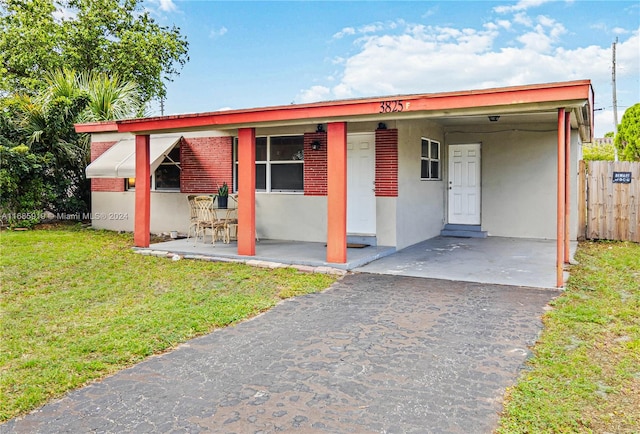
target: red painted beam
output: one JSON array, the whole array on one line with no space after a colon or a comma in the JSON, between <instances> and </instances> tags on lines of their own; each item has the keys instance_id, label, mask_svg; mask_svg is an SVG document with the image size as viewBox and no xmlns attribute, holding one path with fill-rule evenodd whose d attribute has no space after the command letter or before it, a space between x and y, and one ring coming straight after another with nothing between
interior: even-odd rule
<instances>
[{"instance_id":1,"label":"red painted beam","mask_svg":"<svg viewBox=\"0 0 640 434\"><path fill-rule=\"evenodd\" d=\"M347 263L347 239L346 235L347 227L347 125L343 122L337 123L328 123L327 128L327 187L328 215L327 238L327 262L334 263Z\"/></svg>"},{"instance_id":2,"label":"red painted beam","mask_svg":"<svg viewBox=\"0 0 640 434\"><path fill-rule=\"evenodd\" d=\"M135 198L134 243L136 247L149 247L150 241L150 179L151 175L150 170L150 135L138 135L135 139L136 163L136 181Z\"/></svg>"},{"instance_id":3,"label":"red painted beam","mask_svg":"<svg viewBox=\"0 0 640 434\"><path fill-rule=\"evenodd\" d=\"M75 130L78 133L86 133L109 132L118 132L118 127L115 121L108 121L106 122L96 122L80 124L74 124Z\"/></svg>"},{"instance_id":4,"label":"red painted beam","mask_svg":"<svg viewBox=\"0 0 640 434\"><path fill-rule=\"evenodd\" d=\"M230 126L294 120L339 119L337 118L364 115L378 115L382 118L389 114L400 116L404 113L448 110L558 101L590 100L592 94L590 80L581 81L467 91L432 94L407 95L305 104L181 115L151 118L122 120L116 121L119 132L146 132L212 126Z\"/></svg>"},{"instance_id":5,"label":"red painted beam","mask_svg":"<svg viewBox=\"0 0 640 434\"><path fill-rule=\"evenodd\" d=\"M255 184L256 180L255 161L255 129L251 128L243 128L238 131L238 235L238 254L246 256L255 256L255 236L256 232L255 223Z\"/></svg>"},{"instance_id":6,"label":"red painted beam","mask_svg":"<svg viewBox=\"0 0 640 434\"><path fill-rule=\"evenodd\" d=\"M565 157L566 159L565 146L565 109L561 107L558 111L557 134L557 241L557 256L556 267L557 287L560 288L564 286L564 249L565 227L565 217L566 177L565 173L566 169Z\"/></svg>"}]
</instances>

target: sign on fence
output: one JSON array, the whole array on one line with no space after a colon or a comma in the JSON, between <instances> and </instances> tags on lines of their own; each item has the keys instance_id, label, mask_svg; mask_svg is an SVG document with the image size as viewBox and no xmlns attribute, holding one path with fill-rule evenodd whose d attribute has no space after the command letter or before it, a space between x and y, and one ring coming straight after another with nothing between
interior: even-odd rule
<instances>
[{"instance_id":1,"label":"sign on fence","mask_svg":"<svg viewBox=\"0 0 640 434\"><path fill-rule=\"evenodd\" d=\"M580 214L581 230L585 228L585 238L592 239L624 240L640 242L640 162L589 161L587 171L584 164L581 160L580 169L579 194L583 199L586 195L586 200L580 199Z\"/></svg>"},{"instance_id":2,"label":"sign on fence","mask_svg":"<svg viewBox=\"0 0 640 434\"><path fill-rule=\"evenodd\" d=\"M632 173L630 172L613 172L613 183L617 183L630 184L631 182L631 177Z\"/></svg>"}]
</instances>

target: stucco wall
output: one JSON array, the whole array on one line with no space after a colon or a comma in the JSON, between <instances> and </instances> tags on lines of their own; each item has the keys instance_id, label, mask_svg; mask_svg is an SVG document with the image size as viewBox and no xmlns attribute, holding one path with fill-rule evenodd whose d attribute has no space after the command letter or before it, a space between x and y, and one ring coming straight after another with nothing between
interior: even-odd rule
<instances>
[{"instance_id":1,"label":"stucco wall","mask_svg":"<svg viewBox=\"0 0 640 434\"><path fill-rule=\"evenodd\" d=\"M376 241L378 246L395 246L397 241L396 221L397 217L396 207L398 199L395 197L378 197L376 200Z\"/></svg>"},{"instance_id":2,"label":"stucco wall","mask_svg":"<svg viewBox=\"0 0 640 434\"><path fill-rule=\"evenodd\" d=\"M256 228L258 237L268 239L290 239L302 241L326 242L327 212L327 197L307 197L297 194L258 194L256 196ZM134 226L135 192L92 192L93 214L92 227L99 229L133 232ZM151 192L151 233L169 232L174 230L186 234L189 224L189 209L186 194L174 192Z\"/></svg>"},{"instance_id":3,"label":"stucco wall","mask_svg":"<svg viewBox=\"0 0 640 434\"><path fill-rule=\"evenodd\" d=\"M443 131L441 127L433 122L421 120L412 121L397 121L396 126L399 130L398 134L399 196L397 201L396 230L396 248L400 249L439 235L444 223L444 193L446 174L444 153L445 149ZM421 137L429 138L441 142L441 161L442 180L434 180L424 181L420 180L421 172Z\"/></svg>"},{"instance_id":4,"label":"stucco wall","mask_svg":"<svg viewBox=\"0 0 640 434\"><path fill-rule=\"evenodd\" d=\"M513 126L500 131L483 133L451 133L447 135L447 145L481 142L482 198L481 218L482 229L488 231L490 236L555 239L556 235L557 153L557 132L551 130L536 132L528 131ZM575 240L577 221L577 202L576 195L578 143L577 134L574 130L572 137L571 164L572 169L570 194L571 198L571 238Z\"/></svg>"},{"instance_id":5,"label":"stucco wall","mask_svg":"<svg viewBox=\"0 0 640 434\"><path fill-rule=\"evenodd\" d=\"M135 203L135 192L131 191L123 192L92 192L92 224L93 228L121 231L133 231L134 227ZM151 233L169 232L174 230L184 233L188 230L189 222L189 209L186 194L174 192L151 192Z\"/></svg>"},{"instance_id":6,"label":"stucco wall","mask_svg":"<svg viewBox=\"0 0 640 434\"><path fill-rule=\"evenodd\" d=\"M256 231L260 238L304 241L315 242L326 242L327 236L327 196L306 196L299 194L256 193Z\"/></svg>"}]
</instances>

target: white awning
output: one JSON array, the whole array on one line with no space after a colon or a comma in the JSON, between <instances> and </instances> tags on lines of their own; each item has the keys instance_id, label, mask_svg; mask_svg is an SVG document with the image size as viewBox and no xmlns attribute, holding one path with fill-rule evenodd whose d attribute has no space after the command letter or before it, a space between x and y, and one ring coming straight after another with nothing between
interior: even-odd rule
<instances>
[{"instance_id":1,"label":"white awning","mask_svg":"<svg viewBox=\"0 0 640 434\"><path fill-rule=\"evenodd\" d=\"M130 137L119 141L88 165L86 169L86 178L135 178L135 137ZM151 174L157 169L167 155L181 139L182 136L150 136L150 158Z\"/></svg>"}]
</instances>

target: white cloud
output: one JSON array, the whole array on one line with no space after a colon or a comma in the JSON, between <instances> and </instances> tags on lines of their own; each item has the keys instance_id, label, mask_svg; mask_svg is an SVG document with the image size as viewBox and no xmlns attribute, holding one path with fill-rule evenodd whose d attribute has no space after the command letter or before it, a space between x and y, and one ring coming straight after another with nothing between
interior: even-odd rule
<instances>
[{"instance_id":1,"label":"white cloud","mask_svg":"<svg viewBox=\"0 0 640 434\"><path fill-rule=\"evenodd\" d=\"M613 110L609 109L598 111L594 112L594 123L597 125L613 125ZM612 127L600 134L596 134L597 137L605 136L604 135L606 132L613 131ZM618 123L621 118L621 113L619 110Z\"/></svg>"},{"instance_id":2,"label":"white cloud","mask_svg":"<svg viewBox=\"0 0 640 434\"><path fill-rule=\"evenodd\" d=\"M516 39L527 49L539 52L546 52L552 49L555 42L557 42L562 34L566 33L566 30L564 26L554 20L544 16L540 16L537 18L538 24L533 29L533 31L523 34Z\"/></svg>"},{"instance_id":3,"label":"white cloud","mask_svg":"<svg viewBox=\"0 0 640 434\"><path fill-rule=\"evenodd\" d=\"M228 30L225 26L222 27L218 29L211 29L209 33L209 37L210 39L214 39L221 36L225 35L228 31Z\"/></svg>"},{"instance_id":4,"label":"white cloud","mask_svg":"<svg viewBox=\"0 0 640 434\"><path fill-rule=\"evenodd\" d=\"M177 10L177 6L174 4L173 0L159 0L159 8L161 11L168 12L172 12Z\"/></svg>"},{"instance_id":5,"label":"white cloud","mask_svg":"<svg viewBox=\"0 0 640 434\"><path fill-rule=\"evenodd\" d=\"M365 25L358 29L359 33L365 34L369 33L373 33L384 29L386 27L381 23L375 23L371 24Z\"/></svg>"},{"instance_id":6,"label":"white cloud","mask_svg":"<svg viewBox=\"0 0 640 434\"><path fill-rule=\"evenodd\" d=\"M484 28L488 30L497 30L504 29L509 30L512 26L511 22L507 20L498 20L495 22L484 23Z\"/></svg>"},{"instance_id":7,"label":"white cloud","mask_svg":"<svg viewBox=\"0 0 640 434\"><path fill-rule=\"evenodd\" d=\"M174 0L148 0L143 4L146 10L151 13L155 16L162 17L166 17L166 14L169 13L180 12L178 7Z\"/></svg>"},{"instance_id":8,"label":"white cloud","mask_svg":"<svg viewBox=\"0 0 640 434\"><path fill-rule=\"evenodd\" d=\"M429 17L437 14L440 8L437 6L429 9L423 14L422 14L421 18L427 18Z\"/></svg>"},{"instance_id":9,"label":"white cloud","mask_svg":"<svg viewBox=\"0 0 640 434\"><path fill-rule=\"evenodd\" d=\"M526 27L532 27L533 23L530 17L524 13L519 13L515 15L514 16L514 22L518 24L520 24Z\"/></svg>"},{"instance_id":10,"label":"white cloud","mask_svg":"<svg viewBox=\"0 0 640 434\"><path fill-rule=\"evenodd\" d=\"M622 41L616 44L616 73L624 76L635 77L636 83L638 83L638 77L640 77L640 27L626 41ZM640 94L636 94L635 97L636 101L640 102Z\"/></svg>"},{"instance_id":11,"label":"white cloud","mask_svg":"<svg viewBox=\"0 0 640 434\"><path fill-rule=\"evenodd\" d=\"M498 13L505 13L516 12L526 10L530 8L539 6L553 0L520 0L514 5L509 5L507 6L503 5L495 7L493 10Z\"/></svg>"},{"instance_id":12,"label":"white cloud","mask_svg":"<svg viewBox=\"0 0 640 434\"><path fill-rule=\"evenodd\" d=\"M334 34L333 37L335 39L340 39L346 36L355 34L355 28L351 27L345 27L340 31Z\"/></svg>"},{"instance_id":13,"label":"white cloud","mask_svg":"<svg viewBox=\"0 0 640 434\"><path fill-rule=\"evenodd\" d=\"M318 85L302 91L296 96L295 101L298 103L303 103L319 101L325 100L329 98L331 94L331 90L327 87Z\"/></svg>"},{"instance_id":14,"label":"white cloud","mask_svg":"<svg viewBox=\"0 0 640 434\"><path fill-rule=\"evenodd\" d=\"M548 51L551 47L551 40L547 35L541 34L537 32L531 32L522 35L517 38L518 41L522 43L522 44L526 50L531 50L535 51L542 52Z\"/></svg>"}]
</instances>

